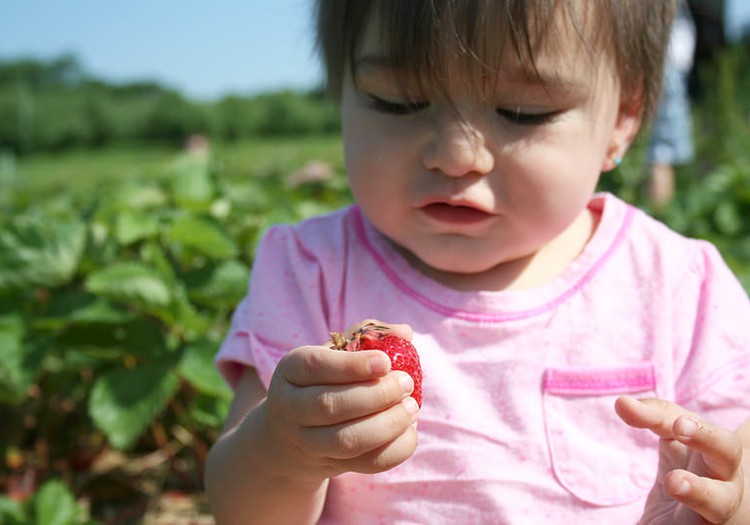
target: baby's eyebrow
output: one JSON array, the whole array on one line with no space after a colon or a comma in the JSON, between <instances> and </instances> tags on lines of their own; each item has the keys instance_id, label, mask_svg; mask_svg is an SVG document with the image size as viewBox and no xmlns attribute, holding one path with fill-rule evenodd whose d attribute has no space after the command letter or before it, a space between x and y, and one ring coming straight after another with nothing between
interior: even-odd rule
<instances>
[{"instance_id":1,"label":"baby's eyebrow","mask_svg":"<svg viewBox=\"0 0 750 525\"><path fill-rule=\"evenodd\" d=\"M515 68L511 69L501 70L500 77L504 83L529 85L543 87L554 87L554 88L574 91L587 88L588 84L585 78L575 77L572 75L562 75L558 71L550 70L527 68Z\"/></svg>"},{"instance_id":2,"label":"baby's eyebrow","mask_svg":"<svg viewBox=\"0 0 750 525\"><path fill-rule=\"evenodd\" d=\"M372 70L385 69L392 70L397 69L396 63L394 63L393 59L382 55L362 55L356 59L354 63L357 70Z\"/></svg>"},{"instance_id":3,"label":"baby's eyebrow","mask_svg":"<svg viewBox=\"0 0 750 525\"><path fill-rule=\"evenodd\" d=\"M393 58L382 55L363 55L354 60L354 70L357 80L372 79L385 79L392 80L398 77L402 82L406 82L406 79L413 79L414 71L402 66L403 62L394 62Z\"/></svg>"}]
</instances>

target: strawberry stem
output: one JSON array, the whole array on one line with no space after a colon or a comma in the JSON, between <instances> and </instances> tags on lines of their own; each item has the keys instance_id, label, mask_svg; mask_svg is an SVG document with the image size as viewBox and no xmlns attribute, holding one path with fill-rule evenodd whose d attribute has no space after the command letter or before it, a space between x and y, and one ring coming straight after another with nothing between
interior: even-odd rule
<instances>
[{"instance_id":1,"label":"strawberry stem","mask_svg":"<svg viewBox=\"0 0 750 525\"><path fill-rule=\"evenodd\" d=\"M337 332L329 332L331 339L331 349L337 350L354 351L359 350L361 340L367 336L381 338L386 335L389 329L385 326L375 324L370 322L363 325L354 332L351 338L347 338L343 333Z\"/></svg>"}]
</instances>

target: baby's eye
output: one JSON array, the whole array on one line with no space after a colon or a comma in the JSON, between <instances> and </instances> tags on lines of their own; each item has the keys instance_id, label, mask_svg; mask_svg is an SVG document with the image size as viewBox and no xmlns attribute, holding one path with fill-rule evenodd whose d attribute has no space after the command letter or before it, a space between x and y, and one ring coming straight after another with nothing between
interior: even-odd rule
<instances>
[{"instance_id":1,"label":"baby's eye","mask_svg":"<svg viewBox=\"0 0 750 525\"><path fill-rule=\"evenodd\" d=\"M429 107L429 102L421 102L417 101L411 102L396 102L388 101L373 95L368 95L368 106L372 109L379 112L392 115L407 115L419 112Z\"/></svg>"},{"instance_id":2,"label":"baby's eye","mask_svg":"<svg viewBox=\"0 0 750 525\"><path fill-rule=\"evenodd\" d=\"M497 108L497 113L512 123L520 125L534 126L535 125L542 125L548 123L554 119L560 112L555 111L542 113L526 113L516 109L511 110Z\"/></svg>"}]
</instances>

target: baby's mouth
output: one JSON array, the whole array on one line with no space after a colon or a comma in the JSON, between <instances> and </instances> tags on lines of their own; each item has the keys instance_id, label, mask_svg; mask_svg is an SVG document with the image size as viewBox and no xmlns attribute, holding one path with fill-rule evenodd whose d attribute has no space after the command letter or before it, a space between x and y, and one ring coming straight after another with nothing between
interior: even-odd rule
<instances>
[{"instance_id":1,"label":"baby's mouth","mask_svg":"<svg viewBox=\"0 0 750 525\"><path fill-rule=\"evenodd\" d=\"M459 204L453 204L442 202L434 202L421 207L422 212L430 218L440 222L449 224L466 225L475 224L486 221L494 217L494 215L472 206Z\"/></svg>"}]
</instances>

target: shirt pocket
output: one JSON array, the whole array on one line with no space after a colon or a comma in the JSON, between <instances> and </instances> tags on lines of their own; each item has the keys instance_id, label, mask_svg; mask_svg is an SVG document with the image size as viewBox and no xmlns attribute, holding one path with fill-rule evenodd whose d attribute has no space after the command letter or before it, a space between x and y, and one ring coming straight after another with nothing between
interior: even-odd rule
<instances>
[{"instance_id":1,"label":"shirt pocket","mask_svg":"<svg viewBox=\"0 0 750 525\"><path fill-rule=\"evenodd\" d=\"M549 368L545 370L543 382L543 407L548 447L554 474L563 487L578 499L597 506L612 506L631 503L646 496L653 485L658 467L658 438L649 431L628 426L617 415L614 409L615 398L625 394L646 397L656 397L655 373L651 363L639 364L614 368Z\"/></svg>"}]
</instances>

